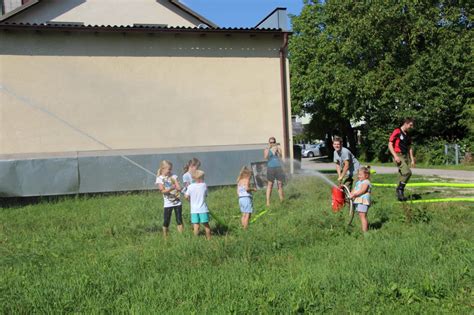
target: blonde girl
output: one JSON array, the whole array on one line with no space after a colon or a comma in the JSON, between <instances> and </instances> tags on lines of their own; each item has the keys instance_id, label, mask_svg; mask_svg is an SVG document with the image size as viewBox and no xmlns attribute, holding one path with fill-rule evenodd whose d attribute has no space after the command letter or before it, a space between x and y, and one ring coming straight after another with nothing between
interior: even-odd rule
<instances>
[{"instance_id":1,"label":"blonde girl","mask_svg":"<svg viewBox=\"0 0 474 315\"><path fill-rule=\"evenodd\" d=\"M239 199L239 203L241 214L242 212L241 222L243 229L247 229L251 215L253 212L252 191L256 191L256 189L251 187L250 181L252 176L252 171L248 167L244 166L241 170L237 179L237 194Z\"/></svg>"},{"instance_id":2,"label":"blonde girl","mask_svg":"<svg viewBox=\"0 0 474 315\"><path fill-rule=\"evenodd\" d=\"M184 228L182 218L182 204L180 198L180 193L181 187L178 180L178 177L172 173L173 164L170 161L165 160L161 161L157 174L156 183L158 188L163 195L164 207L163 233L165 237L168 235L171 216L174 209L178 231L182 232Z\"/></svg>"},{"instance_id":3,"label":"blonde girl","mask_svg":"<svg viewBox=\"0 0 474 315\"><path fill-rule=\"evenodd\" d=\"M355 185L355 187L352 191L350 196L354 201L354 206L359 215L361 221L362 231L367 233L368 229L368 222L367 218L368 210L370 206L371 202L371 184L369 179L370 177L370 167L369 166L365 167L360 167L358 173L358 180Z\"/></svg>"}]
</instances>

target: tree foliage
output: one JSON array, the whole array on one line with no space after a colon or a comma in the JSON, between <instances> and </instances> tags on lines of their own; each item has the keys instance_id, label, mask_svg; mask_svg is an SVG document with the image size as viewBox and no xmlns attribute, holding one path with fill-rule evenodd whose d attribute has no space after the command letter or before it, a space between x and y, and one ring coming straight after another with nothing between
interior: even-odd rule
<instances>
[{"instance_id":1,"label":"tree foliage","mask_svg":"<svg viewBox=\"0 0 474 315\"><path fill-rule=\"evenodd\" d=\"M415 142L421 144L435 139L452 140L467 138L473 123L472 100L474 73L472 67L472 3L467 1L417 1L361 1L329 0L322 2L306 0L301 15L293 17L293 35L290 44L292 94L293 112L298 114L304 112L313 114L313 120L310 126L313 134L323 138L327 134L339 133L348 137L353 146L356 140L352 125L356 122L365 122L361 128L363 139L361 148L368 158L377 157L382 160L386 159L389 133L408 115L416 119Z\"/></svg>"}]
</instances>

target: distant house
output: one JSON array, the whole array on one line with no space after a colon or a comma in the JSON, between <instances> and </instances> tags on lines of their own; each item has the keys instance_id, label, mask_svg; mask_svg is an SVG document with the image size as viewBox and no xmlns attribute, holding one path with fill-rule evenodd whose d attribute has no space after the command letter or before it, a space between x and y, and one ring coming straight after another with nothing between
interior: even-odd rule
<instances>
[{"instance_id":1,"label":"distant house","mask_svg":"<svg viewBox=\"0 0 474 315\"><path fill-rule=\"evenodd\" d=\"M294 115L292 116L292 120L293 136L301 135L304 133L306 126L308 126L311 120L311 115L307 114L303 116L298 116Z\"/></svg>"},{"instance_id":2,"label":"distant house","mask_svg":"<svg viewBox=\"0 0 474 315\"><path fill-rule=\"evenodd\" d=\"M154 188L154 173L161 159L172 160L178 175L183 164L194 155L201 160L210 185L232 184L241 166L262 158L262 150L268 138L273 135L281 142L287 157L292 157L292 136L287 53L286 49L289 33L286 28L284 9L278 8L253 28L222 28L175 0L134 0L117 2L113 0L32 0L0 17L0 196L24 196L148 189Z\"/></svg>"}]
</instances>

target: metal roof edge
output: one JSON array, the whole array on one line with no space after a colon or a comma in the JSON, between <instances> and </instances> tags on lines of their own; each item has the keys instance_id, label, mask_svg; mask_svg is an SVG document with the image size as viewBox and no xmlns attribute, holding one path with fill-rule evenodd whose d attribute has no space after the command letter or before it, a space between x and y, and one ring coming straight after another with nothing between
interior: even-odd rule
<instances>
[{"instance_id":1,"label":"metal roof edge","mask_svg":"<svg viewBox=\"0 0 474 315\"><path fill-rule=\"evenodd\" d=\"M129 32L158 33L170 33L174 32L191 33L249 33L262 34L269 33L276 34L274 33L282 34L286 33L290 34L292 33L281 29L273 28L264 29L260 28L210 28L188 27L174 27L152 26L136 26L138 25L130 26L95 25L83 25L63 23L56 23L52 24L44 23L39 24L35 23L14 23L4 22L0 24L0 29L5 30L35 30L58 31L78 31L111 32Z\"/></svg>"}]
</instances>

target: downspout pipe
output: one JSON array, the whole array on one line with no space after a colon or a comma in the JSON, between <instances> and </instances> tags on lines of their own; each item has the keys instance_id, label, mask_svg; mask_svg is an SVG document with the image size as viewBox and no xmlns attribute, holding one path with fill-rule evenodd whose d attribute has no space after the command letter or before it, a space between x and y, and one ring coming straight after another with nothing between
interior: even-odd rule
<instances>
[{"instance_id":1,"label":"downspout pipe","mask_svg":"<svg viewBox=\"0 0 474 315\"><path fill-rule=\"evenodd\" d=\"M289 35L286 31L283 35L283 43L279 50L280 58L280 64L281 86L282 108L283 125L284 145L284 158L290 158L290 149L289 128L288 105L288 98L286 64L286 55L288 44Z\"/></svg>"}]
</instances>

